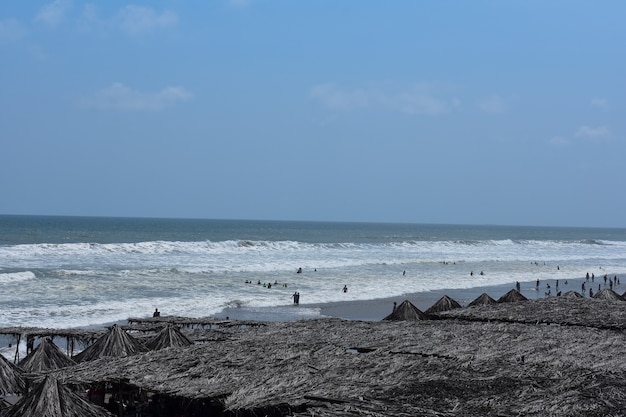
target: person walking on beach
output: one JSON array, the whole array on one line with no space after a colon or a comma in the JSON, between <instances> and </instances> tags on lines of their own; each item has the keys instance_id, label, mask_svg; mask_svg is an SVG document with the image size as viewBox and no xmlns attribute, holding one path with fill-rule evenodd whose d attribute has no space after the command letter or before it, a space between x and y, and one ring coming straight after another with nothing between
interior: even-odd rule
<instances>
[{"instance_id":1,"label":"person walking on beach","mask_svg":"<svg viewBox=\"0 0 626 417\"><path fill-rule=\"evenodd\" d=\"M300 298L299 292L296 291L292 296L293 300L293 303L297 305L298 303L299 305L299 296Z\"/></svg>"},{"instance_id":2,"label":"person walking on beach","mask_svg":"<svg viewBox=\"0 0 626 417\"><path fill-rule=\"evenodd\" d=\"M158 309L155 308L155 310L153 314L153 317L160 317L160 311L159 313Z\"/></svg>"}]
</instances>

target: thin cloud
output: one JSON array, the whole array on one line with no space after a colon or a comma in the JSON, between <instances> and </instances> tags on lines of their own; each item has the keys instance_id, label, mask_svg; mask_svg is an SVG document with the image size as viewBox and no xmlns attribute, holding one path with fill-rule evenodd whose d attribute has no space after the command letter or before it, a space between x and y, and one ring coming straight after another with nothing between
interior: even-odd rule
<instances>
[{"instance_id":1,"label":"thin cloud","mask_svg":"<svg viewBox=\"0 0 626 417\"><path fill-rule=\"evenodd\" d=\"M16 19L7 19L3 20L0 20L0 45L15 42L26 36L28 32L24 26Z\"/></svg>"},{"instance_id":2,"label":"thin cloud","mask_svg":"<svg viewBox=\"0 0 626 417\"><path fill-rule=\"evenodd\" d=\"M504 99L498 95L492 95L481 99L477 101L477 105L479 109L486 113L497 114L503 113L507 110L507 106Z\"/></svg>"},{"instance_id":3,"label":"thin cloud","mask_svg":"<svg viewBox=\"0 0 626 417\"><path fill-rule=\"evenodd\" d=\"M187 101L192 98L192 93L181 87L167 87L157 92L141 92L130 88L121 83L115 83L110 86L99 91L92 96L84 99L81 102L82 107L100 110L146 111L159 111Z\"/></svg>"},{"instance_id":4,"label":"thin cloud","mask_svg":"<svg viewBox=\"0 0 626 417\"><path fill-rule=\"evenodd\" d=\"M71 0L56 0L51 3L41 8L35 17L35 21L41 22L51 27L55 27L59 25L64 18L67 12L71 7Z\"/></svg>"},{"instance_id":5,"label":"thin cloud","mask_svg":"<svg viewBox=\"0 0 626 417\"><path fill-rule=\"evenodd\" d=\"M548 141L548 144L555 147L564 147L570 145L570 141L568 139L561 137L557 136L552 138Z\"/></svg>"},{"instance_id":6,"label":"thin cloud","mask_svg":"<svg viewBox=\"0 0 626 417\"><path fill-rule=\"evenodd\" d=\"M450 98L442 98L440 93L433 86L426 84L421 84L399 91L391 91L387 88L362 88L350 90L342 89L332 84L320 84L313 87L310 92L310 96L318 101L323 105L334 110L347 111L370 107L387 108L408 114L423 115L438 115L450 112L460 105L460 100L454 97Z\"/></svg>"},{"instance_id":7,"label":"thin cloud","mask_svg":"<svg viewBox=\"0 0 626 417\"><path fill-rule=\"evenodd\" d=\"M176 14L168 10L158 13L153 9L148 7L132 5L128 5L121 9L117 16L117 21L120 28L126 33L130 35L141 35L150 34L158 30L173 27L178 24L178 18Z\"/></svg>"},{"instance_id":8,"label":"thin cloud","mask_svg":"<svg viewBox=\"0 0 626 417\"><path fill-rule=\"evenodd\" d=\"M590 103L591 106L598 109L603 110L609 110L610 108L610 104L608 100L604 98L593 98Z\"/></svg>"},{"instance_id":9,"label":"thin cloud","mask_svg":"<svg viewBox=\"0 0 626 417\"><path fill-rule=\"evenodd\" d=\"M605 126L594 127L586 126L582 126L578 128L575 134L576 137L584 138L595 141L599 141L605 139L609 137L611 133L609 129Z\"/></svg>"}]
</instances>

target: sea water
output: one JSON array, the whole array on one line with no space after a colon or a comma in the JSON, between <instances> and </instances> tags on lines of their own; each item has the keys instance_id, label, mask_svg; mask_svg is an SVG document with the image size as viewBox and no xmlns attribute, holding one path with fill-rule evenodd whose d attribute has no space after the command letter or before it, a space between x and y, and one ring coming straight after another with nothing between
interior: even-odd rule
<instances>
[{"instance_id":1,"label":"sea water","mask_svg":"<svg viewBox=\"0 0 626 417\"><path fill-rule=\"evenodd\" d=\"M626 229L435 225L213 220L18 216L0 216L0 326L79 327L122 321L130 317L147 317L157 308L165 315L196 317L218 316L225 309L239 309L277 319L309 318L319 316L319 309L306 307L312 303L364 300L445 289L459 289L519 282L525 283L583 277L586 273L619 275L626 274ZM300 307L293 308L292 293L300 292Z\"/></svg>"}]
</instances>

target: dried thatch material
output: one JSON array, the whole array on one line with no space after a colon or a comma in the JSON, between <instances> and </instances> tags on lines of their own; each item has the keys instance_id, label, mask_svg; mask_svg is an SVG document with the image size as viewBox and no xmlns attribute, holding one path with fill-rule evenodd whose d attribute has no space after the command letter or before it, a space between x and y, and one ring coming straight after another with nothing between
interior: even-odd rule
<instances>
[{"instance_id":1,"label":"dried thatch material","mask_svg":"<svg viewBox=\"0 0 626 417\"><path fill-rule=\"evenodd\" d=\"M88 401L61 384L55 379L49 376L33 390L23 397L2 416L5 417L111 417L112 415L102 408Z\"/></svg>"},{"instance_id":2,"label":"dried thatch material","mask_svg":"<svg viewBox=\"0 0 626 417\"><path fill-rule=\"evenodd\" d=\"M117 325L113 325L108 332L91 345L81 352L72 358L77 362L90 361L104 357L120 357L129 356L148 351L148 348L142 343L128 334Z\"/></svg>"},{"instance_id":3,"label":"dried thatch material","mask_svg":"<svg viewBox=\"0 0 626 417\"><path fill-rule=\"evenodd\" d=\"M567 292L561 297L568 298L584 298L584 296L578 292L571 290Z\"/></svg>"},{"instance_id":4,"label":"dried thatch material","mask_svg":"<svg viewBox=\"0 0 626 417\"><path fill-rule=\"evenodd\" d=\"M527 301L528 299L518 291L516 289L512 289L497 300L498 303L508 303L522 301Z\"/></svg>"},{"instance_id":5,"label":"dried thatch material","mask_svg":"<svg viewBox=\"0 0 626 417\"><path fill-rule=\"evenodd\" d=\"M25 372L32 373L41 373L46 371L58 369L77 364L76 362L63 353L59 347L48 338L44 338L36 348L21 361L20 360L19 365Z\"/></svg>"},{"instance_id":6,"label":"dried thatch material","mask_svg":"<svg viewBox=\"0 0 626 417\"><path fill-rule=\"evenodd\" d=\"M486 293L482 293L481 295L474 300L468 304L468 307L483 305L490 305L497 304L497 301L490 296Z\"/></svg>"},{"instance_id":7,"label":"dried thatch material","mask_svg":"<svg viewBox=\"0 0 626 417\"><path fill-rule=\"evenodd\" d=\"M269 323L262 327L207 330L207 338L215 342L161 350L124 358L106 358L54 372L69 384L125 381L126 387L151 391L167 397L220 403L226 412L213 415L330 416L503 416L622 416L626 407L626 363L618 347L626 345L626 310L621 302L553 297L549 299L452 310L441 313L438 320L361 322L327 319ZM559 318L580 320L576 325L549 325L541 324ZM611 322L616 328L595 326Z\"/></svg>"},{"instance_id":8,"label":"dried thatch material","mask_svg":"<svg viewBox=\"0 0 626 417\"><path fill-rule=\"evenodd\" d=\"M383 318L383 320L402 321L406 321L425 320L429 318L428 315L420 310L408 300L404 300L399 306L395 307L393 312L387 316Z\"/></svg>"},{"instance_id":9,"label":"dried thatch material","mask_svg":"<svg viewBox=\"0 0 626 417\"><path fill-rule=\"evenodd\" d=\"M25 380L23 376L23 371L13 364L8 361L3 355L0 355L0 394L3 395L21 393L25 391Z\"/></svg>"},{"instance_id":10,"label":"dried thatch material","mask_svg":"<svg viewBox=\"0 0 626 417\"><path fill-rule=\"evenodd\" d=\"M190 345L194 343L188 339L178 328L170 324L169 324L156 334L153 338L146 342L146 347L151 350L158 350L170 347L182 347Z\"/></svg>"},{"instance_id":11,"label":"dried thatch material","mask_svg":"<svg viewBox=\"0 0 626 417\"><path fill-rule=\"evenodd\" d=\"M426 309L426 314L432 314L450 310L458 308L462 308L462 306L456 301L450 297L445 295L439 299L436 303L427 310Z\"/></svg>"},{"instance_id":12,"label":"dried thatch material","mask_svg":"<svg viewBox=\"0 0 626 417\"><path fill-rule=\"evenodd\" d=\"M624 301L624 298L612 290L610 289L602 289L602 290L595 294L593 296L594 299L606 300L617 301Z\"/></svg>"}]
</instances>

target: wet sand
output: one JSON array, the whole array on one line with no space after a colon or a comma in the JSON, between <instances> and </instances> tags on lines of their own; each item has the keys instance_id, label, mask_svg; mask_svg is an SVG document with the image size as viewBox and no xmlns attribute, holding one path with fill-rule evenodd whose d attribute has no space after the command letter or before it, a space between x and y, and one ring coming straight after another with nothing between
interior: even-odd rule
<instances>
[{"instance_id":1,"label":"wet sand","mask_svg":"<svg viewBox=\"0 0 626 417\"><path fill-rule=\"evenodd\" d=\"M281 321L289 321L322 317L333 317L351 320L374 321L379 321L392 312L394 301L399 305L403 300L408 300L421 310L425 311L438 301L445 294L465 306L482 294L486 293L496 300L515 287L515 283L508 284L458 289L444 289L435 291L407 294L396 297L390 297L371 300L360 300L325 303L304 303L280 307L256 309L252 311L244 309L226 309L215 317L242 320ZM582 294L582 284L587 280L583 277L559 280L558 290L556 280L541 281L537 290L536 281L530 281L520 282L520 292L530 300L546 298L546 293L550 290L550 296L555 296L559 290L564 294L569 291L575 291ZM601 289L610 288L607 280L606 286L602 277L596 277L594 282L589 281L585 285L585 297L589 297L589 289L596 293L600 284ZM617 293L622 294L626 289L626 283L612 287ZM301 297L306 300L306 293ZM354 287L348 291L355 291Z\"/></svg>"}]
</instances>

